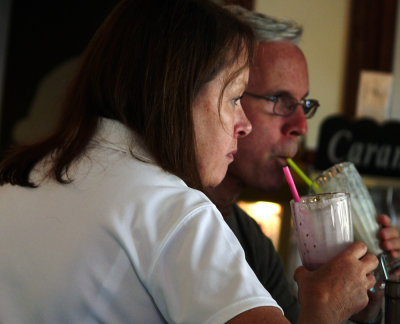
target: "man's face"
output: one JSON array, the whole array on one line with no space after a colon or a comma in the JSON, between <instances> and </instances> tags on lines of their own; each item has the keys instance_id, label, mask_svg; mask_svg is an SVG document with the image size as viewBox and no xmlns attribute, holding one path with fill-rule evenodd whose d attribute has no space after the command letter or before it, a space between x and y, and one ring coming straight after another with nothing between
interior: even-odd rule
<instances>
[{"instance_id":1,"label":"man's face","mask_svg":"<svg viewBox=\"0 0 400 324\"><path fill-rule=\"evenodd\" d=\"M234 161L229 168L229 174L249 186L268 191L276 190L283 184L284 178L282 167L287 164L286 158L294 156L298 149L299 136L306 134L307 130L307 124L303 110L299 104L293 115L286 117L277 116L273 114L273 103L247 95L244 95L241 101L245 112L252 125L252 132L246 137L238 140L238 151ZM288 95L299 101L308 95L309 87L307 64L304 56L298 47L288 42L270 42L259 44L255 61L250 70L249 82L246 92L264 96L281 95Z\"/></svg>"}]
</instances>

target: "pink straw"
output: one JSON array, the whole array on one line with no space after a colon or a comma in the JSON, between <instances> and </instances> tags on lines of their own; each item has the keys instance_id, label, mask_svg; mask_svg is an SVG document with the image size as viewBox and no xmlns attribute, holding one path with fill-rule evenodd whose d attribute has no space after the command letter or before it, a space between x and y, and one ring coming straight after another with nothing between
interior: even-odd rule
<instances>
[{"instance_id":1,"label":"pink straw","mask_svg":"<svg viewBox=\"0 0 400 324\"><path fill-rule=\"evenodd\" d=\"M291 174L288 166L282 167L287 181L291 192L294 200L296 202L300 202L300 198L299 196L295 185Z\"/></svg>"}]
</instances>

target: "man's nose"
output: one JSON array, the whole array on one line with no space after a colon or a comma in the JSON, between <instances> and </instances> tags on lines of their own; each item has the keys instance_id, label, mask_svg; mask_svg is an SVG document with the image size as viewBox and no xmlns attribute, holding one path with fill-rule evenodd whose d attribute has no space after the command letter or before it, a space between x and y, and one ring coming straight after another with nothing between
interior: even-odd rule
<instances>
[{"instance_id":1,"label":"man's nose","mask_svg":"<svg viewBox=\"0 0 400 324\"><path fill-rule=\"evenodd\" d=\"M286 121L283 127L283 131L284 135L291 136L302 136L306 134L308 130L307 122L305 114L303 109L301 105L298 105L296 110L294 114L290 116L285 118Z\"/></svg>"}]
</instances>

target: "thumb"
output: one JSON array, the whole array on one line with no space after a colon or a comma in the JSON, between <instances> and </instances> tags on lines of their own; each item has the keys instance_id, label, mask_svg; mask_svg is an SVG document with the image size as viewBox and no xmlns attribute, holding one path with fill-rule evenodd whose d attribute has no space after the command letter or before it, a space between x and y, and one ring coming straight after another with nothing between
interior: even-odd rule
<instances>
[{"instance_id":1,"label":"thumb","mask_svg":"<svg viewBox=\"0 0 400 324\"><path fill-rule=\"evenodd\" d=\"M357 259L361 259L367 252L367 247L364 243L357 241L356 241L339 253L334 259L335 260L340 259L345 256L350 256L350 255L357 258Z\"/></svg>"},{"instance_id":2,"label":"thumb","mask_svg":"<svg viewBox=\"0 0 400 324\"><path fill-rule=\"evenodd\" d=\"M295 271L294 276L294 280L297 282L309 272L309 270L308 270L303 266L298 267Z\"/></svg>"}]
</instances>

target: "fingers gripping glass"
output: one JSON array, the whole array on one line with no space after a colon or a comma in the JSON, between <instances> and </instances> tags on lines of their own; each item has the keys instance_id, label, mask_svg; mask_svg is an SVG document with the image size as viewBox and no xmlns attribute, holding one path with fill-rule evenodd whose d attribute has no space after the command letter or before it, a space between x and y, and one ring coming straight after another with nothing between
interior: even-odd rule
<instances>
[{"instance_id":1,"label":"fingers gripping glass","mask_svg":"<svg viewBox=\"0 0 400 324\"><path fill-rule=\"evenodd\" d=\"M316 111L319 106L319 102L314 99L303 99L299 102L295 99L287 95L283 95L263 96L247 92L244 93L244 94L252 97L268 101L273 103L273 113L278 116L287 117L291 116L295 111L298 105L302 106L305 116L308 119L314 115Z\"/></svg>"}]
</instances>

